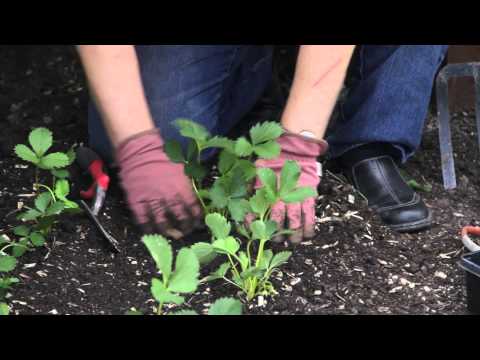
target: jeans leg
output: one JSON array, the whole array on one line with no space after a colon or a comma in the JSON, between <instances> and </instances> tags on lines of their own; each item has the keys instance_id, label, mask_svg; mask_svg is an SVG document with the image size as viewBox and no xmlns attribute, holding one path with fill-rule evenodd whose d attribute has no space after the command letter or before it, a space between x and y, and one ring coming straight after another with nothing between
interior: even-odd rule
<instances>
[{"instance_id":1,"label":"jeans leg","mask_svg":"<svg viewBox=\"0 0 480 360\"><path fill-rule=\"evenodd\" d=\"M328 139L331 145L331 156L335 158L340 156L347 151L363 144L382 142L392 144L400 150L402 161L406 161L419 147L421 140L429 103L436 74L445 56L448 45L363 45L358 50L352 64L354 73L358 78L350 90L345 103L341 105L340 118Z\"/></svg>"},{"instance_id":2,"label":"jeans leg","mask_svg":"<svg viewBox=\"0 0 480 360\"><path fill-rule=\"evenodd\" d=\"M150 45L136 47L141 70L142 79L149 107L156 125L160 129L163 139L175 139L185 145L186 140L182 138L172 123L177 118L186 118L198 122L214 134L226 134L256 102L267 86L270 79L271 57L270 51L266 47L258 46L210 45ZM98 152L106 159L111 161L113 157L111 145L98 112L92 102L89 111L89 134L90 146Z\"/></svg>"}]
</instances>

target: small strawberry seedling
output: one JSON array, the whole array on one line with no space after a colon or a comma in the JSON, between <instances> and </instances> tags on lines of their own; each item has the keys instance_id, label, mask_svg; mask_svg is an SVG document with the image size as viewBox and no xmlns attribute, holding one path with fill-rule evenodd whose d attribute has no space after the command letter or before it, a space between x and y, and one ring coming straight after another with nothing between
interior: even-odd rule
<instances>
[{"instance_id":1,"label":"small strawberry seedling","mask_svg":"<svg viewBox=\"0 0 480 360\"><path fill-rule=\"evenodd\" d=\"M23 206L27 210L16 217L26 223L13 229L13 233L20 238L16 243L11 245L13 255L17 257L32 247L39 247L44 245L47 237L50 233L59 215L65 212L80 212L78 204L67 199L70 191L70 186L68 181L69 173L66 168L72 164L75 158L75 152L71 148L67 153L57 152L48 153L53 144L53 137L51 131L45 128L37 128L32 131L28 138L29 146L21 144L15 147L15 152L18 157L32 164L35 168L35 178L33 186L36 196L31 206ZM40 183L40 175L42 171L49 172L52 177L52 185L50 186Z\"/></svg>"},{"instance_id":2,"label":"small strawberry seedling","mask_svg":"<svg viewBox=\"0 0 480 360\"><path fill-rule=\"evenodd\" d=\"M6 239L4 241L4 235L0 239L0 315L9 315L9 308L6 303L2 302L5 298L7 292L13 284L20 282L17 278L1 275L6 274L14 270L17 264L16 258L6 253L6 250L11 246Z\"/></svg>"},{"instance_id":3,"label":"small strawberry seedling","mask_svg":"<svg viewBox=\"0 0 480 360\"><path fill-rule=\"evenodd\" d=\"M291 252L281 252L276 254L264 247L274 237L292 233L277 229L277 224L269 220L272 207L279 201L289 204L300 203L317 194L315 189L297 186L301 170L295 161L286 161L278 179L273 170L266 168L256 170L254 159L273 159L279 156L281 149L276 140L283 134L283 130L279 124L271 122L256 125L250 130L249 139L242 137L236 140L211 136L205 127L188 120L177 120L175 123L182 135L190 140L186 154L178 142L170 141L166 143L166 151L172 161L185 164L185 172L192 180L192 184L206 215L206 224L212 235L212 243L196 243L192 248L201 264L209 263L218 255L226 256L228 260L203 281L222 279L242 290L249 302L259 295L271 295L276 293L269 279L274 270L289 260ZM207 171L201 164L202 152L212 148L219 148L220 152L217 168L219 175L210 187L202 187ZM251 194L252 182L258 176L263 186ZM250 214L251 222L246 221L246 214ZM239 236L233 236L233 227Z\"/></svg>"},{"instance_id":4,"label":"small strawberry seedling","mask_svg":"<svg viewBox=\"0 0 480 360\"><path fill-rule=\"evenodd\" d=\"M157 314L160 315L164 313L163 307L167 304L182 305L186 300L182 295L194 293L197 289L199 282L199 274L200 264L193 250L186 248L182 248L176 256L175 263L175 270L173 267L174 254L171 246L165 238L159 235L146 235L142 240L155 262L157 268L161 274L161 279L156 278L152 279L151 292L153 296L158 303ZM209 315L241 315L242 305L238 300L225 298L219 300L210 307ZM197 315L194 311L186 310L176 312L170 315ZM140 315L142 314L134 310L127 313L133 315Z\"/></svg>"}]
</instances>

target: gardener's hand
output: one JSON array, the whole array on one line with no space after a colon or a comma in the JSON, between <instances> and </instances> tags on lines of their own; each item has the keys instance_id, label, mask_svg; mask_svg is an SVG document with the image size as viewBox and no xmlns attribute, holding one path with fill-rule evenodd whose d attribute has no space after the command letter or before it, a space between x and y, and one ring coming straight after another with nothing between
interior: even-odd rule
<instances>
[{"instance_id":1,"label":"gardener's hand","mask_svg":"<svg viewBox=\"0 0 480 360\"><path fill-rule=\"evenodd\" d=\"M172 163L164 151L164 143L158 131L154 130L141 133L126 140L117 148L116 159L120 169L119 174L122 186L126 193L129 206L135 216L138 223L146 233L159 233L172 238L179 239L197 228L198 220L201 216L201 209L193 192L191 183L184 173L183 165Z\"/></svg>"},{"instance_id":2,"label":"gardener's hand","mask_svg":"<svg viewBox=\"0 0 480 360\"><path fill-rule=\"evenodd\" d=\"M269 168L275 171L278 177L284 164L287 160L293 160L297 162L301 169L301 175L298 184L299 187L310 187L316 190L320 182L320 176L317 162L319 157L325 154L328 149L328 144L322 140L316 140L286 132L278 141L281 147L281 153L279 157L273 160L258 160L256 163L257 168ZM281 229L287 228L296 232L288 238L292 243L296 244L300 243L303 239L313 238L315 234L315 210L316 198L309 198L300 204L286 204L282 202L277 203L272 209L271 218L278 224ZM262 187L261 182L257 180L256 188ZM277 238L276 241L281 241L281 238Z\"/></svg>"}]
</instances>

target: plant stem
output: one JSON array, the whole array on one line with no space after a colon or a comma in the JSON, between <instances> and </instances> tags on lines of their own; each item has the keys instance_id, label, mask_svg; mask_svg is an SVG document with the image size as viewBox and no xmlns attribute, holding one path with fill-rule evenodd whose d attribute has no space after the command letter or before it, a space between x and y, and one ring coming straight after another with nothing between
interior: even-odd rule
<instances>
[{"instance_id":1,"label":"plant stem","mask_svg":"<svg viewBox=\"0 0 480 360\"><path fill-rule=\"evenodd\" d=\"M38 184L39 189L41 187L46 188L48 192L49 191L51 196L52 196L53 201L56 202L56 197L53 191L50 187L47 186L42 184Z\"/></svg>"},{"instance_id":2,"label":"plant stem","mask_svg":"<svg viewBox=\"0 0 480 360\"><path fill-rule=\"evenodd\" d=\"M227 254L229 260L232 266L232 271L234 271L236 276L240 278L240 275L232 258L230 254Z\"/></svg>"},{"instance_id":3,"label":"plant stem","mask_svg":"<svg viewBox=\"0 0 480 360\"><path fill-rule=\"evenodd\" d=\"M207 213L207 208L202 198L199 193L199 191L196 184L195 180L192 177L192 182L193 188L202 207L205 213Z\"/></svg>"},{"instance_id":4,"label":"plant stem","mask_svg":"<svg viewBox=\"0 0 480 360\"><path fill-rule=\"evenodd\" d=\"M157 315L162 315L163 302L160 302L158 307L157 310Z\"/></svg>"},{"instance_id":5,"label":"plant stem","mask_svg":"<svg viewBox=\"0 0 480 360\"><path fill-rule=\"evenodd\" d=\"M259 249L256 262L256 267L258 267L262 258L263 258L264 248L265 244L267 240L268 239L261 239L260 242Z\"/></svg>"},{"instance_id":6,"label":"plant stem","mask_svg":"<svg viewBox=\"0 0 480 360\"><path fill-rule=\"evenodd\" d=\"M18 246L18 247L22 247L28 249L28 247L24 245L16 243L12 243L8 245L7 245L1 249L0 248L0 253L4 253L5 255L5 250L11 247Z\"/></svg>"},{"instance_id":7,"label":"plant stem","mask_svg":"<svg viewBox=\"0 0 480 360\"><path fill-rule=\"evenodd\" d=\"M240 286L229 279L225 277L223 277L223 280L232 285L238 288L244 292L245 292L245 289Z\"/></svg>"},{"instance_id":8,"label":"plant stem","mask_svg":"<svg viewBox=\"0 0 480 360\"><path fill-rule=\"evenodd\" d=\"M35 169L35 181L34 188L36 195L38 195L39 187L39 171L37 166Z\"/></svg>"},{"instance_id":9,"label":"plant stem","mask_svg":"<svg viewBox=\"0 0 480 360\"><path fill-rule=\"evenodd\" d=\"M249 266L251 263L251 245L253 241L254 240L249 240L247 244L247 255L249 262Z\"/></svg>"}]
</instances>

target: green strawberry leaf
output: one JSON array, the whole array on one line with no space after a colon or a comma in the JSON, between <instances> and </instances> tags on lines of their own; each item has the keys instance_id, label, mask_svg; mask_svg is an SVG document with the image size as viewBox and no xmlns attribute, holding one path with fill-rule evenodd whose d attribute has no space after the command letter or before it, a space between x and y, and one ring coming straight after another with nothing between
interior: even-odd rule
<instances>
[{"instance_id":1,"label":"green strawberry leaf","mask_svg":"<svg viewBox=\"0 0 480 360\"><path fill-rule=\"evenodd\" d=\"M259 266L260 269L264 270L268 269L268 268L273 257L273 251L271 250L265 250L265 253L264 251L263 256L260 261Z\"/></svg>"},{"instance_id":2,"label":"green strawberry leaf","mask_svg":"<svg viewBox=\"0 0 480 360\"><path fill-rule=\"evenodd\" d=\"M242 315L242 309L243 305L239 300L231 298L223 298L216 301L210 308L207 315L220 316L220 315L227 316L235 316Z\"/></svg>"},{"instance_id":3,"label":"green strawberry leaf","mask_svg":"<svg viewBox=\"0 0 480 360\"><path fill-rule=\"evenodd\" d=\"M214 272L209 275L206 279L206 281L212 281L224 278L231 267L231 263L227 262L219 266L219 268Z\"/></svg>"},{"instance_id":4,"label":"green strawberry leaf","mask_svg":"<svg viewBox=\"0 0 480 360\"><path fill-rule=\"evenodd\" d=\"M57 169L66 167L69 163L69 159L67 155L63 153L59 152L55 152L57 153L52 153L45 156L41 158L40 162L38 165L41 169L48 170Z\"/></svg>"},{"instance_id":5,"label":"green strawberry leaf","mask_svg":"<svg viewBox=\"0 0 480 360\"><path fill-rule=\"evenodd\" d=\"M200 265L194 251L188 248L182 248L179 252L176 259L175 269L168 284L168 290L172 292L181 293L191 293L196 290L199 282L199 273Z\"/></svg>"},{"instance_id":6,"label":"green strawberry leaf","mask_svg":"<svg viewBox=\"0 0 480 360\"><path fill-rule=\"evenodd\" d=\"M20 219L18 220L31 221L35 220L42 215L42 213L37 210L33 209L31 209L26 212L22 213L16 218Z\"/></svg>"},{"instance_id":7,"label":"green strawberry leaf","mask_svg":"<svg viewBox=\"0 0 480 360\"><path fill-rule=\"evenodd\" d=\"M64 207L66 211L66 213L72 214L81 213L82 211L83 210L79 209L79 205L76 203L67 199L63 199L61 201L64 203Z\"/></svg>"},{"instance_id":8,"label":"green strawberry leaf","mask_svg":"<svg viewBox=\"0 0 480 360\"><path fill-rule=\"evenodd\" d=\"M240 245L236 239L230 236L225 238L221 238L213 242L213 246L217 252L225 254L234 255L235 255L238 250L240 249Z\"/></svg>"},{"instance_id":9,"label":"green strawberry leaf","mask_svg":"<svg viewBox=\"0 0 480 360\"><path fill-rule=\"evenodd\" d=\"M262 183L265 190L265 193L270 202L276 202L278 189L277 184L277 177L275 173L272 169L268 168L261 168L257 171L259 179Z\"/></svg>"},{"instance_id":10,"label":"green strawberry leaf","mask_svg":"<svg viewBox=\"0 0 480 360\"><path fill-rule=\"evenodd\" d=\"M248 182L255 178L257 174L256 175L257 170L254 164L247 160L243 159L239 160L237 160L237 164L236 166L241 170L243 179Z\"/></svg>"},{"instance_id":11,"label":"green strawberry leaf","mask_svg":"<svg viewBox=\"0 0 480 360\"><path fill-rule=\"evenodd\" d=\"M52 201L52 196L49 192L45 192L40 194L39 194L35 200L35 205L36 209L42 213L45 213L46 210Z\"/></svg>"},{"instance_id":12,"label":"green strawberry leaf","mask_svg":"<svg viewBox=\"0 0 480 360\"><path fill-rule=\"evenodd\" d=\"M51 214L44 216L37 219L38 223L36 226L36 230L39 231L50 231L51 226L55 223L56 220L54 214ZM47 214L49 210L47 208ZM60 203L62 202L58 202L56 203ZM60 205L63 206L63 204ZM57 209L52 209L55 210Z\"/></svg>"},{"instance_id":13,"label":"green strawberry leaf","mask_svg":"<svg viewBox=\"0 0 480 360\"><path fill-rule=\"evenodd\" d=\"M141 316L145 315L141 312L136 310L130 310L126 312L125 315L132 316Z\"/></svg>"},{"instance_id":14,"label":"green strawberry leaf","mask_svg":"<svg viewBox=\"0 0 480 360\"><path fill-rule=\"evenodd\" d=\"M251 210L250 207L250 203L245 199L231 199L228 203L228 209L233 220L240 223L244 221L246 214Z\"/></svg>"},{"instance_id":15,"label":"green strawberry leaf","mask_svg":"<svg viewBox=\"0 0 480 360\"><path fill-rule=\"evenodd\" d=\"M285 132L282 128L278 123L272 122L263 122L265 123L255 125L250 131L250 136L253 144L256 145L269 141L275 140L281 136Z\"/></svg>"},{"instance_id":16,"label":"green strawberry leaf","mask_svg":"<svg viewBox=\"0 0 480 360\"><path fill-rule=\"evenodd\" d=\"M62 200L66 200L67 195L70 193L70 187L68 181L64 179L59 179L61 180L57 180L55 184L55 188L54 192L57 198Z\"/></svg>"},{"instance_id":17,"label":"green strawberry leaf","mask_svg":"<svg viewBox=\"0 0 480 360\"><path fill-rule=\"evenodd\" d=\"M186 164L184 169L185 173L188 177L192 178L200 182L204 179L207 174L207 171L202 165L195 161L191 161Z\"/></svg>"},{"instance_id":18,"label":"green strawberry leaf","mask_svg":"<svg viewBox=\"0 0 480 360\"><path fill-rule=\"evenodd\" d=\"M250 205L251 208L253 212L261 216L263 216L267 211L271 204L270 203L267 199L266 193L264 189L258 189L255 194L255 195L251 197L249 201Z\"/></svg>"},{"instance_id":19,"label":"green strawberry leaf","mask_svg":"<svg viewBox=\"0 0 480 360\"><path fill-rule=\"evenodd\" d=\"M0 316L5 316L9 315L10 310L9 306L5 303L0 303Z\"/></svg>"},{"instance_id":20,"label":"green strawberry leaf","mask_svg":"<svg viewBox=\"0 0 480 360\"><path fill-rule=\"evenodd\" d=\"M0 255L0 272L9 272L15 269L16 265L17 265L17 261L15 257L6 255Z\"/></svg>"},{"instance_id":21,"label":"green strawberry leaf","mask_svg":"<svg viewBox=\"0 0 480 360\"><path fill-rule=\"evenodd\" d=\"M204 126L190 120L184 119L179 119L174 121L174 125L178 128L182 136L193 139L200 143L205 143L210 136L209 132Z\"/></svg>"},{"instance_id":22,"label":"green strawberry leaf","mask_svg":"<svg viewBox=\"0 0 480 360\"><path fill-rule=\"evenodd\" d=\"M178 163L183 163L186 161L183 152L181 145L178 141L174 140L169 140L165 142L165 145L164 150L171 162Z\"/></svg>"},{"instance_id":23,"label":"green strawberry leaf","mask_svg":"<svg viewBox=\"0 0 480 360\"><path fill-rule=\"evenodd\" d=\"M267 230L267 228L265 222L260 220L256 220L250 225L250 229L252 232L252 239L255 240L263 240L268 239Z\"/></svg>"},{"instance_id":24,"label":"green strawberry leaf","mask_svg":"<svg viewBox=\"0 0 480 360\"><path fill-rule=\"evenodd\" d=\"M198 260L201 265L205 265L209 263L215 259L217 255L214 250L212 244L203 242L199 242L191 246L191 248L194 252Z\"/></svg>"},{"instance_id":25,"label":"green strawberry leaf","mask_svg":"<svg viewBox=\"0 0 480 360\"><path fill-rule=\"evenodd\" d=\"M64 208L65 210L65 206L64 202L60 201L58 201L54 203L46 210L45 215L48 216L58 215L63 212Z\"/></svg>"},{"instance_id":26,"label":"green strawberry leaf","mask_svg":"<svg viewBox=\"0 0 480 360\"><path fill-rule=\"evenodd\" d=\"M0 247L1 247L5 244L10 244L11 242L11 241L6 235L2 234L1 236L0 234Z\"/></svg>"},{"instance_id":27,"label":"green strawberry leaf","mask_svg":"<svg viewBox=\"0 0 480 360\"><path fill-rule=\"evenodd\" d=\"M247 238L251 237L246 227L242 224L243 225L237 225L236 229L239 234Z\"/></svg>"},{"instance_id":28,"label":"green strawberry leaf","mask_svg":"<svg viewBox=\"0 0 480 360\"><path fill-rule=\"evenodd\" d=\"M30 240L35 247L39 247L44 246L46 241L44 236L41 233L37 232L33 232L29 237Z\"/></svg>"},{"instance_id":29,"label":"green strawberry leaf","mask_svg":"<svg viewBox=\"0 0 480 360\"><path fill-rule=\"evenodd\" d=\"M37 128L32 131L29 135L29 142L34 151L39 158L43 157L44 155L52 145L53 141L52 132L45 128Z\"/></svg>"},{"instance_id":30,"label":"green strawberry leaf","mask_svg":"<svg viewBox=\"0 0 480 360\"><path fill-rule=\"evenodd\" d=\"M194 139L190 139L187 146L187 154L186 160L189 162L194 161L198 161L198 154L199 148L198 150L197 144Z\"/></svg>"},{"instance_id":31,"label":"green strawberry leaf","mask_svg":"<svg viewBox=\"0 0 480 360\"><path fill-rule=\"evenodd\" d=\"M53 169L52 171L51 169L51 174L55 177L61 179L65 179L70 177L70 174L68 170L64 169L56 170L58 169Z\"/></svg>"},{"instance_id":32,"label":"green strawberry leaf","mask_svg":"<svg viewBox=\"0 0 480 360\"><path fill-rule=\"evenodd\" d=\"M237 157L229 151L225 150L224 150L220 153L218 165L219 170L222 175L225 174L232 169L235 164Z\"/></svg>"},{"instance_id":33,"label":"green strawberry leaf","mask_svg":"<svg viewBox=\"0 0 480 360\"><path fill-rule=\"evenodd\" d=\"M287 251L283 251L285 252L280 252L276 254L275 255L272 259L269 266L272 269L276 268L285 263L288 262L289 258L291 257L292 253Z\"/></svg>"},{"instance_id":34,"label":"green strawberry leaf","mask_svg":"<svg viewBox=\"0 0 480 360\"><path fill-rule=\"evenodd\" d=\"M14 277L8 277L6 278L0 279L0 288L3 289L10 289L13 284L16 284L20 282L20 281L18 278Z\"/></svg>"},{"instance_id":35,"label":"green strawberry leaf","mask_svg":"<svg viewBox=\"0 0 480 360\"><path fill-rule=\"evenodd\" d=\"M15 146L14 150L16 155L21 159L28 162L35 164L38 164L40 161L39 157L28 147L25 145L22 144Z\"/></svg>"},{"instance_id":36,"label":"green strawberry leaf","mask_svg":"<svg viewBox=\"0 0 480 360\"><path fill-rule=\"evenodd\" d=\"M282 201L288 204L296 203L300 203L311 197L315 197L318 195L316 191L312 188L308 187L301 187L294 190L295 191L289 193L282 196Z\"/></svg>"},{"instance_id":37,"label":"green strawberry leaf","mask_svg":"<svg viewBox=\"0 0 480 360\"><path fill-rule=\"evenodd\" d=\"M205 221L206 224L209 228L216 239L221 239L225 238L229 236L231 230L231 226L225 217L217 213L213 213L206 216Z\"/></svg>"},{"instance_id":38,"label":"green strawberry leaf","mask_svg":"<svg viewBox=\"0 0 480 360\"><path fill-rule=\"evenodd\" d=\"M67 152L66 154L68 158L68 166L71 165L72 165L76 158L76 153L74 147L72 146Z\"/></svg>"},{"instance_id":39,"label":"green strawberry leaf","mask_svg":"<svg viewBox=\"0 0 480 360\"><path fill-rule=\"evenodd\" d=\"M225 190L226 194L229 198L244 198L247 194L247 184L244 178L243 178L241 169L235 168L232 172L216 180L222 185Z\"/></svg>"},{"instance_id":40,"label":"green strawberry leaf","mask_svg":"<svg viewBox=\"0 0 480 360\"><path fill-rule=\"evenodd\" d=\"M176 316L191 316L198 315L195 311L191 310L182 310L171 314L169 315Z\"/></svg>"},{"instance_id":41,"label":"green strawberry leaf","mask_svg":"<svg viewBox=\"0 0 480 360\"><path fill-rule=\"evenodd\" d=\"M12 255L17 258L22 256L30 249L29 242L28 238L22 238L16 245L12 247Z\"/></svg>"},{"instance_id":42,"label":"green strawberry leaf","mask_svg":"<svg viewBox=\"0 0 480 360\"><path fill-rule=\"evenodd\" d=\"M208 140L204 147L205 149L208 148L219 148L228 150L232 152L234 151L234 141L224 137L222 137L216 136Z\"/></svg>"},{"instance_id":43,"label":"green strawberry leaf","mask_svg":"<svg viewBox=\"0 0 480 360\"><path fill-rule=\"evenodd\" d=\"M244 271L248 268L250 264L249 265L249 260L247 255L244 251L240 251L238 255L239 260L242 271Z\"/></svg>"},{"instance_id":44,"label":"green strawberry leaf","mask_svg":"<svg viewBox=\"0 0 480 360\"><path fill-rule=\"evenodd\" d=\"M301 174L300 166L294 161L289 160L285 162L285 163L282 169L280 179L280 195L283 199L283 196L293 191L296 187Z\"/></svg>"},{"instance_id":45,"label":"green strawberry leaf","mask_svg":"<svg viewBox=\"0 0 480 360\"><path fill-rule=\"evenodd\" d=\"M24 237L28 236L30 232L30 228L24 225L22 225L15 227L13 230L14 234L21 237Z\"/></svg>"},{"instance_id":46,"label":"green strawberry leaf","mask_svg":"<svg viewBox=\"0 0 480 360\"><path fill-rule=\"evenodd\" d=\"M156 264L157 268L162 274L164 281L168 281L169 278L172 271L172 267L173 255L172 248L167 239L160 235L146 235L142 237L142 241L145 245Z\"/></svg>"},{"instance_id":47,"label":"green strawberry leaf","mask_svg":"<svg viewBox=\"0 0 480 360\"><path fill-rule=\"evenodd\" d=\"M278 229L278 224L274 221L273 221L270 220L265 222L266 227L265 229L266 233L266 237L269 239L275 234Z\"/></svg>"},{"instance_id":48,"label":"green strawberry leaf","mask_svg":"<svg viewBox=\"0 0 480 360\"><path fill-rule=\"evenodd\" d=\"M260 158L270 160L270 159L274 159L279 157L281 152L281 148L279 144L278 143L274 141L270 141L263 144L257 145L254 147L254 151Z\"/></svg>"},{"instance_id":49,"label":"green strawberry leaf","mask_svg":"<svg viewBox=\"0 0 480 360\"><path fill-rule=\"evenodd\" d=\"M253 147L250 143L245 137L241 137L235 142L235 146L234 151L235 149L235 154L240 157L247 157L251 155L253 151Z\"/></svg>"},{"instance_id":50,"label":"green strawberry leaf","mask_svg":"<svg viewBox=\"0 0 480 360\"><path fill-rule=\"evenodd\" d=\"M228 202L228 197L224 188L221 183L220 179L217 179L212 187L210 191L210 199L212 203L212 206L217 209L223 209L227 206Z\"/></svg>"},{"instance_id":51,"label":"green strawberry leaf","mask_svg":"<svg viewBox=\"0 0 480 360\"><path fill-rule=\"evenodd\" d=\"M256 278L258 279L262 277L265 272L264 270L258 267L250 267L245 271L240 274L241 278L239 278L245 280L247 279Z\"/></svg>"},{"instance_id":52,"label":"green strawberry leaf","mask_svg":"<svg viewBox=\"0 0 480 360\"><path fill-rule=\"evenodd\" d=\"M154 278L153 280L152 278L151 292L156 301L160 303L170 303L180 305L185 301L184 297L172 293L167 289L166 289L163 283L159 279Z\"/></svg>"}]
</instances>

